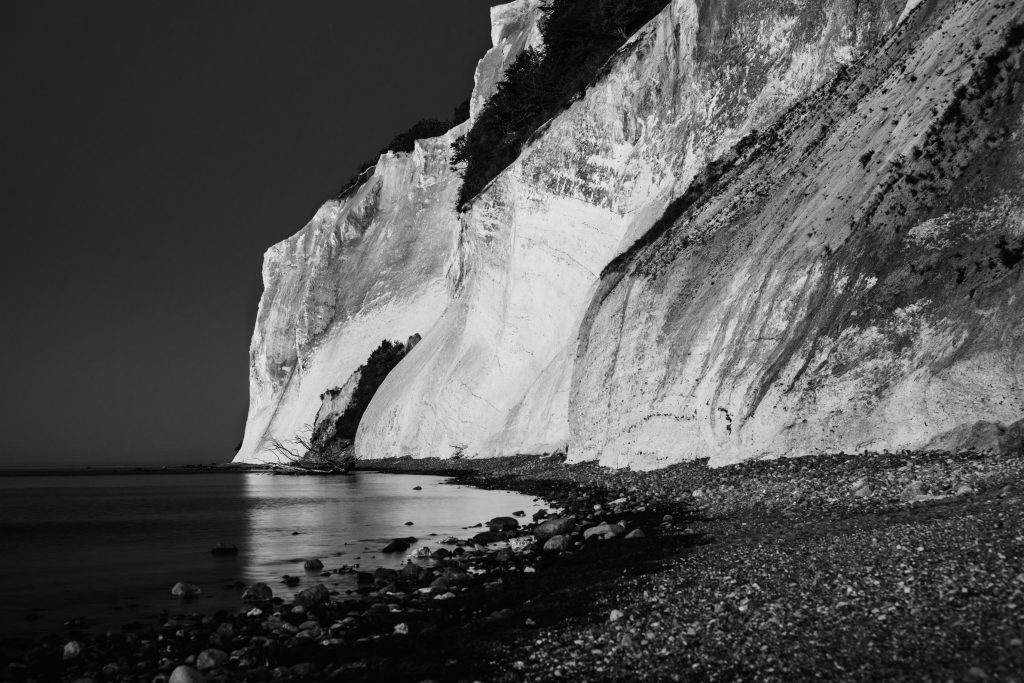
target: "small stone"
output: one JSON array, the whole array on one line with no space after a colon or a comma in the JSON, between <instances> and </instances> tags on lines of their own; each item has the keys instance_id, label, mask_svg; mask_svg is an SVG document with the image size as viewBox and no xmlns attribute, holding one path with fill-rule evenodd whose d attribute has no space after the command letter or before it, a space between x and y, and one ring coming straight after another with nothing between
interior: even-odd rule
<instances>
[{"instance_id":1,"label":"small stone","mask_svg":"<svg viewBox=\"0 0 1024 683\"><path fill-rule=\"evenodd\" d=\"M624 613L617 609L615 609L610 612L609 617L609 622L616 622L624 617Z\"/></svg>"},{"instance_id":2,"label":"small stone","mask_svg":"<svg viewBox=\"0 0 1024 683\"><path fill-rule=\"evenodd\" d=\"M310 679L317 676L319 673L319 669L316 664L309 662L292 665L288 670L292 676L294 676L300 679Z\"/></svg>"},{"instance_id":3,"label":"small stone","mask_svg":"<svg viewBox=\"0 0 1024 683\"><path fill-rule=\"evenodd\" d=\"M663 516L662 521L664 523L671 523L674 521L674 517L670 514L667 514Z\"/></svg>"},{"instance_id":4,"label":"small stone","mask_svg":"<svg viewBox=\"0 0 1024 683\"><path fill-rule=\"evenodd\" d=\"M284 584L289 587L294 587L300 584L300 578L288 575L285 575L281 578Z\"/></svg>"},{"instance_id":5,"label":"small stone","mask_svg":"<svg viewBox=\"0 0 1024 683\"><path fill-rule=\"evenodd\" d=\"M570 545L570 539L564 535L557 535L548 539L543 546L543 551L554 552L559 552L567 550Z\"/></svg>"},{"instance_id":6,"label":"small stone","mask_svg":"<svg viewBox=\"0 0 1024 683\"><path fill-rule=\"evenodd\" d=\"M317 559L311 559L305 561L303 565L305 570L312 571L318 571L322 570L324 565L321 560Z\"/></svg>"},{"instance_id":7,"label":"small stone","mask_svg":"<svg viewBox=\"0 0 1024 683\"><path fill-rule=\"evenodd\" d=\"M175 667L167 683L205 683L205 677L195 669L189 666L183 665Z\"/></svg>"},{"instance_id":8,"label":"small stone","mask_svg":"<svg viewBox=\"0 0 1024 683\"><path fill-rule=\"evenodd\" d=\"M871 486L865 483L864 485L856 489L853 494L856 498L857 497L863 498L868 497L872 494L872 490Z\"/></svg>"},{"instance_id":9,"label":"small stone","mask_svg":"<svg viewBox=\"0 0 1024 683\"><path fill-rule=\"evenodd\" d=\"M522 510L517 510L519 511L514 511L511 516L518 517L524 517L526 513Z\"/></svg>"},{"instance_id":10,"label":"small stone","mask_svg":"<svg viewBox=\"0 0 1024 683\"><path fill-rule=\"evenodd\" d=\"M974 682L986 681L989 679L989 675L984 670L974 665L973 667L969 668L965 676L966 680Z\"/></svg>"},{"instance_id":11,"label":"small stone","mask_svg":"<svg viewBox=\"0 0 1024 683\"><path fill-rule=\"evenodd\" d=\"M394 626L394 633L398 635L408 635L409 631L409 626L405 623L399 623Z\"/></svg>"},{"instance_id":12,"label":"small stone","mask_svg":"<svg viewBox=\"0 0 1024 683\"><path fill-rule=\"evenodd\" d=\"M62 658L65 660L71 660L76 659L81 656L83 650L81 642L75 641L70 641L64 645Z\"/></svg>"},{"instance_id":13,"label":"small stone","mask_svg":"<svg viewBox=\"0 0 1024 683\"><path fill-rule=\"evenodd\" d=\"M306 589L298 593L295 598L295 602L297 606L311 607L312 606L326 603L330 601L330 593L326 586L322 584L316 584L316 585Z\"/></svg>"},{"instance_id":14,"label":"small stone","mask_svg":"<svg viewBox=\"0 0 1024 683\"><path fill-rule=\"evenodd\" d=\"M605 523L586 529L583 533L584 539L588 539L593 537L597 537L606 540L622 534L625 530L620 525L614 524L609 524Z\"/></svg>"},{"instance_id":15,"label":"small stone","mask_svg":"<svg viewBox=\"0 0 1024 683\"><path fill-rule=\"evenodd\" d=\"M174 597L191 597L199 595L202 592L200 588L194 584L182 582L178 582L171 588L171 595Z\"/></svg>"},{"instance_id":16,"label":"small stone","mask_svg":"<svg viewBox=\"0 0 1024 683\"><path fill-rule=\"evenodd\" d=\"M904 488L900 495L901 500L905 502L912 502L918 499L924 495L924 489L923 484L919 481L913 481Z\"/></svg>"},{"instance_id":17,"label":"small stone","mask_svg":"<svg viewBox=\"0 0 1024 683\"><path fill-rule=\"evenodd\" d=\"M422 490L422 487L420 486L415 486L414 488L413 486L413 490L418 491Z\"/></svg>"},{"instance_id":18,"label":"small stone","mask_svg":"<svg viewBox=\"0 0 1024 683\"><path fill-rule=\"evenodd\" d=\"M211 554L219 556L234 556L238 554L238 549L234 544L219 543L211 549Z\"/></svg>"},{"instance_id":19,"label":"small stone","mask_svg":"<svg viewBox=\"0 0 1024 683\"><path fill-rule=\"evenodd\" d=\"M201 671L222 667L228 661L229 657L227 653L221 650L211 648L200 652L196 660L196 667Z\"/></svg>"},{"instance_id":20,"label":"small stone","mask_svg":"<svg viewBox=\"0 0 1024 683\"><path fill-rule=\"evenodd\" d=\"M641 529L635 529L627 534L626 533L625 539L634 539L643 538L646 536Z\"/></svg>"},{"instance_id":21,"label":"small stone","mask_svg":"<svg viewBox=\"0 0 1024 683\"><path fill-rule=\"evenodd\" d=\"M259 582L249 586L243 591L242 598L242 602L248 604L261 604L271 601L273 597L273 591L267 584Z\"/></svg>"},{"instance_id":22,"label":"small stone","mask_svg":"<svg viewBox=\"0 0 1024 683\"><path fill-rule=\"evenodd\" d=\"M545 521L538 526L534 532L535 536L540 540L548 539L554 536L568 534L575 530L575 524L572 519L564 518L554 518Z\"/></svg>"},{"instance_id":23,"label":"small stone","mask_svg":"<svg viewBox=\"0 0 1024 683\"><path fill-rule=\"evenodd\" d=\"M385 546L385 548L381 551L384 553L396 553L405 552L411 545L403 539L395 539Z\"/></svg>"},{"instance_id":24,"label":"small stone","mask_svg":"<svg viewBox=\"0 0 1024 683\"><path fill-rule=\"evenodd\" d=\"M970 485L964 484L959 487L956 491L955 495L959 497L960 496L969 496L975 494L975 491Z\"/></svg>"},{"instance_id":25,"label":"small stone","mask_svg":"<svg viewBox=\"0 0 1024 683\"><path fill-rule=\"evenodd\" d=\"M407 526L411 526L414 525L414 522L410 521L405 522L406 527Z\"/></svg>"}]
</instances>

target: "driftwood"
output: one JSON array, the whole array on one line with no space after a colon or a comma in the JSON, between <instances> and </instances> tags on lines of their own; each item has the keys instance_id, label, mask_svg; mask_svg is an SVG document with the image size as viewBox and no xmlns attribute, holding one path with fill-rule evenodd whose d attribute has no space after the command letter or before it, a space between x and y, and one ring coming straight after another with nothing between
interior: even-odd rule
<instances>
[{"instance_id":1,"label":"driftwood","mask_svg":"<svg viewBox=\"0 0 1024 683\"><path fill-rule=\"evenodd\" d=\"M327 449L314 445L312 438L301 433L286 442L275 437L270 437L264 441L268 451L278 460L274 463L268 463L275 472L283 474L319 474L323 475L348 473L354 466L355 461L350 444L342 449ZM312 433L312 426L304 425L304 433Z\"/></svg>"}]
</instances>

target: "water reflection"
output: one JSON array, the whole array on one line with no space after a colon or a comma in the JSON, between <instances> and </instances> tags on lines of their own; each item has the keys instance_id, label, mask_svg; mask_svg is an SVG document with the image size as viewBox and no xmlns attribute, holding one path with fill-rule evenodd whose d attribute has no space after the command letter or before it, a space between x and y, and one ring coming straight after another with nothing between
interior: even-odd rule
<instances>
[{"instance_id":1,"label":"water reflection","mask_svg":"<svg viewBox=\"0 0 1024 683\"><path fill-rule=\"evenodd\" d=\"M508 492L480 490L444 484L441 477L361 473L340 477L298 477L248 474L115 475L0 478L0 584L9 588L0 604L0 636L54 632L71 617L83 616L97 629L115 628L133 619L148 620L162 612L233 610L241 607L237 583L266 582L283 598L320 580L336 591L355 587L352 574L323 576L305 574L301 561L319 557L328 569L357 564L364 569L402 564L406 556L380 554L386 540L398 537L418 536L420 545L436 546L445 535L469 535L462 527L519 510L532 514L539 506L529 497ZM204 592L196 602L184 604L170 596L169 589L177 580L198 584ZM238 557L212 556L209 549L218 543L233 543L239 547ZM303 577L297 589L287 589L280 580L284 573Z\"/></svg>"},{"instance_id":2,"label":"water reflection","mask_svg":"<svg viewBox=\"0 0 1024 683\"><path fill-rule=\"evenodd\" d=\"M488 491L446 484L443 477L358 472L346 477L288 477L252 473L245 475L248 522L248 534L240 556L245 560L245 581L267 581L278 595L288 596L320 580L334 590L354 589L356 580L349 573L324 577L302 571L304 559L321 558L327 570L356 565L363 569L382 566L397 567L404 563L407 554L383 554L379 551L392 538L415 536L418 540L408 552L424 545L436 548L445 536L466 536L466 526L522 510L527 516L544 506L528 496L504 491ZM302 577L302 584L290 590L281 583L283 573Z\"/></svg>"}]
</instances>

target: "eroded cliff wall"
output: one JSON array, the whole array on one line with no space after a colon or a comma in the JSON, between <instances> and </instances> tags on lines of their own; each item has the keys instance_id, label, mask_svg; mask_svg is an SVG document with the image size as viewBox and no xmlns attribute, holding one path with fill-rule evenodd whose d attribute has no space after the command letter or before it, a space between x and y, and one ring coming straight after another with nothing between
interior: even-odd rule
<instances>
[{"instance_id":1,"label":"eroded cliff wall","mask_svg":"<svg viewBox=\"0 0 1024 683\"><path fill-rule=\"evenodd\" d=\"M450 145L464 130L468 122L437 138L418 141L412 153L388 153L381 157L368 179L342 199L326 202L302 230L268 250L264 258L263 275L264 288L250 350L250 405L244 438L236 461L275 461L271 440L289 441L299 434L307 436L321 403L319 396L330 388L341 386L383 339L403 339L430 329L447 306L449 294L445 273L456 243L460 223L454 209L459 179L449 166ZM475 75L474 103L487 99L518 52L539 40L536 25L538 0L520 0L491 10L494 47L483 57Z\"/></svg>"},{"instance_id":2,"label":"eroded cliff wall","mask_svg":"<svg viewBox=\"0 0 1024 683\"><path fill-rule=\"evenodd\" d=\"M370 404L357 435L356 450L359 457L485 455L553 451L569 442L569 402L593 400L592 395L571 396L570 383L575 365L577 332L603 267L659 217L670 199L681 193L709 159L719 156L752 129L770 126L786 109L834 76L838 69L877 45L892 28L906 5L901 1L811 0L799 3L751 3L674 0L610 60L603 74L587 93L537 133L522 155L475 199L463 219L450 274L454 300L414 354L396 368Z\"/></svg>"},{"instance_id":3,"label":"eroded cliff wall","mask_svg":"<svg viewBox=\"0 0 1024 683\"><path fill-rule=\"evenodd\" d=\"M1024 209L1022 205L1021 6L1013 2L924 0L882 45L727 157L702 179L704 191L695 193L652 234L606 270L583 325L571 393L572 457L616 466L655 467L685 459L707 457L717 464L758 457L825 452L920 448L946 431L981 420L1011 424L1024 413Z\"/></svg>"}]
</instances>

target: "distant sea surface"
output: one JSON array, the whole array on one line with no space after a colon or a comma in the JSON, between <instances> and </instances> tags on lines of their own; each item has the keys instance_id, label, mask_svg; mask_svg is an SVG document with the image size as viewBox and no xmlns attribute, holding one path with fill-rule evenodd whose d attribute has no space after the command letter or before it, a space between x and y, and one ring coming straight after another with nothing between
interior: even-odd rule
<instances>
[{"instance_id":1,"label":"distant sea surface","mask_svg":"<svg viewBox=\"0 0 1024 683\"><path fill-rule=\"evenodd\" d=\"M470 536L464 527L521 510L529 516L544 504L526 495L451 485L441 477L360 472L344 476L277 476L261 473L151 474L0 477L0 636L35 636L63 630L63 623L82 616L91 630L115 630L127 622L148 620L163 613L209 612L241 609L241 591L230 584L263 581L284 598L319 581L339 592L355 588L354 574L324 576L303 571L304 559L320 558L327 569L358 564L362 570L404 564L405 555L381 555L381 547L392 538L417 536L420 545L435 547L444 536ZM187 602L170 597L171 586L178 581L198 584L203 592L199 599ZM240 554L232 557L213 556L209 550L219 542L237 545ZM302 577L297 589L286 588L280 579L285 574Z\"/></svg>"}]
</instances>

